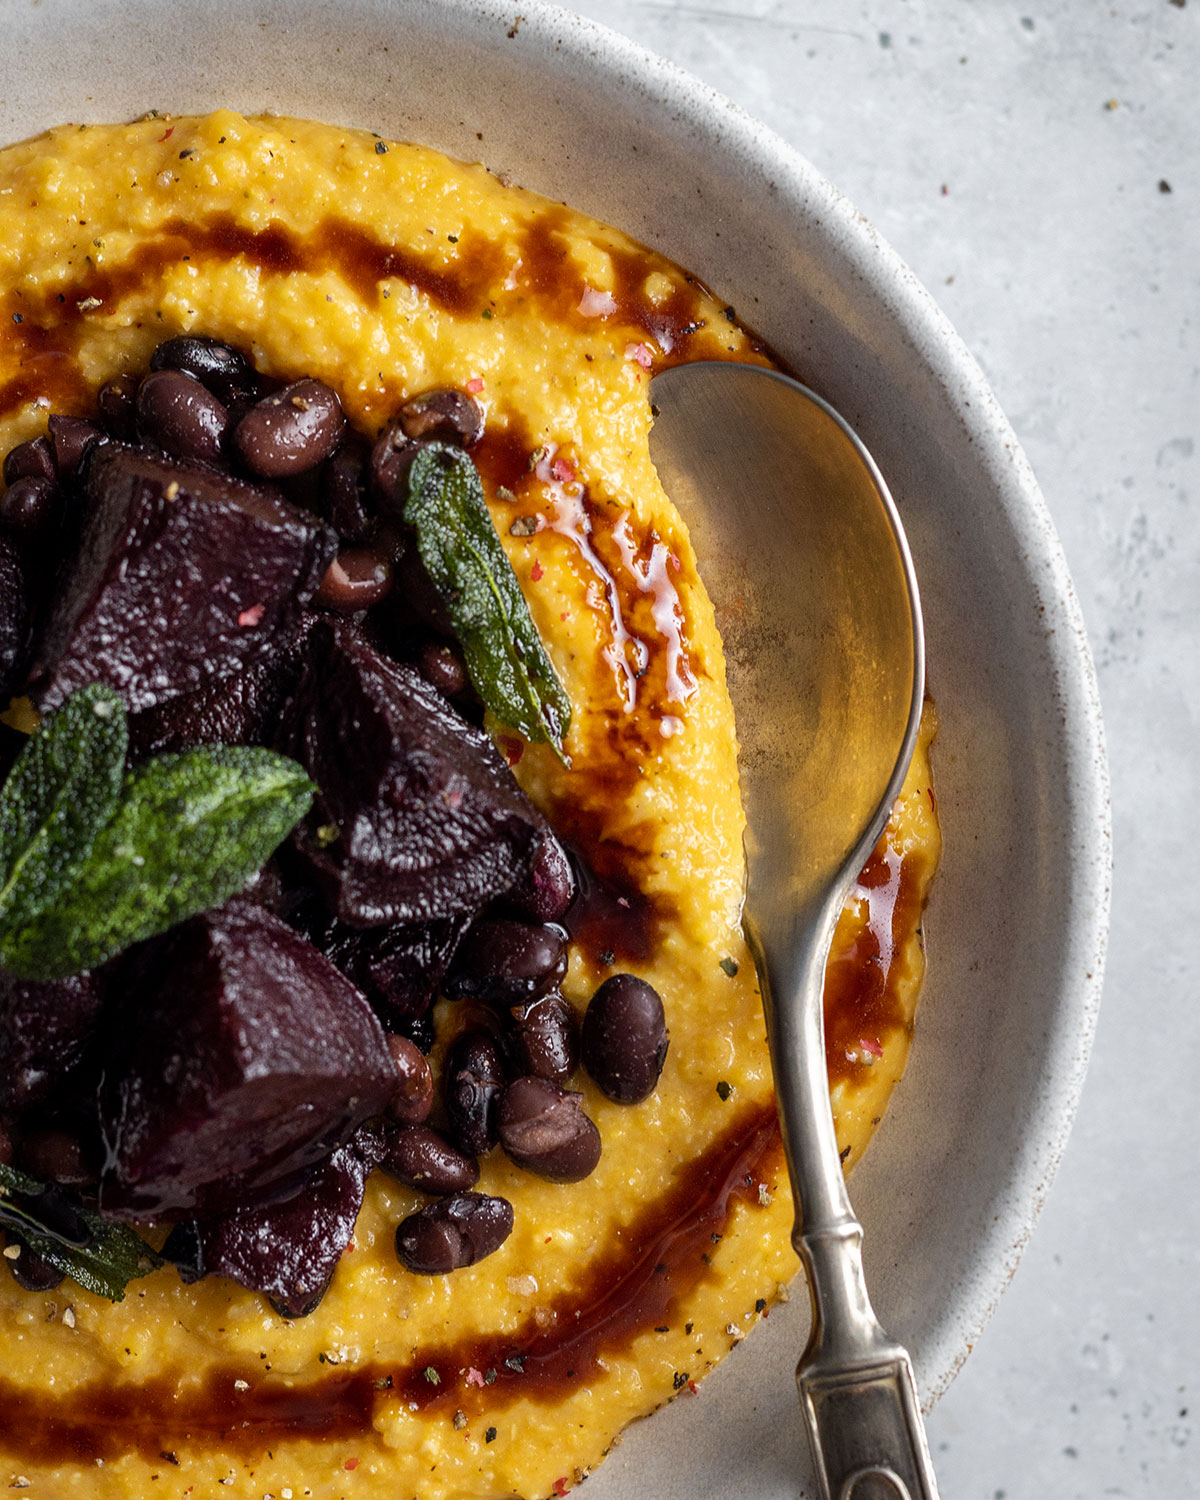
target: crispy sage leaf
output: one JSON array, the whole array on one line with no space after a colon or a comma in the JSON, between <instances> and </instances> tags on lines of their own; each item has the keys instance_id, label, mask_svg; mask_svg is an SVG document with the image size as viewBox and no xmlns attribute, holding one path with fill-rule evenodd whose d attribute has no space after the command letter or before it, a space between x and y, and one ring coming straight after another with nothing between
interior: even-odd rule
<instances>
[{"instance_id":1,"label":"crispy sage leaf","mask_svg":"<svg viewBox=\"0 0 1200 1500\"><path fill-rule=\"evenodd\" d=\"M123 775L128 739L125 711L119 696L110 689L96 683L77 692L29 738L0 793L0 930L19 929L55 902L71 879L76 863L89 854L97 835L115 810Z\"/></svg>"},{"instance_id":2,"label":"crispy sage leaf","mask_svg":"<svg viewBox=\"0 0 1200 1500\"><path fill-rule=\"evenodd\" d=\"M424 447L411 466L404 518L415 528L420 559L445 606L463 650L467 670L485 705L496 717L532 741L549 742L560 755L571 712L569 699L551 664L512 569L488 513L478 472L467 454L446 445L432 443Z\"/></svg>"},{"instance_id":3,"label":"crispy sage leaf","mask_svg":"<svg viewBox=\"0 0 1200 1500\"><path fill-rule=\"evenodd\" d=\"M13 1230L21 1243L89 1291L115 1302L123 1300L128 1282L155 1269L162 1261L145 1242L127 1226L107 1221L62 1189L44 1184L8 1166L0 1165L0 1223Z\"/></svg>"},{"instance_id":4,"label":"crispy sage leaf","mask_svg":"<svg viewBox=\"0 0 1200 1500\"><path fill-rule=\"evenodd\" d=\"M95 839L87 856L75 862L69 882L61 885L54 904L31 913L19 928L6 923L0 928L0 962L20 979L60 979L96 966L131 945L225 901L260 867L310 806L314 787L299 766L285 757L258 748L207 746L183 754L158 757L126 774L115 812Z\"/></svg>"}]
</instances>

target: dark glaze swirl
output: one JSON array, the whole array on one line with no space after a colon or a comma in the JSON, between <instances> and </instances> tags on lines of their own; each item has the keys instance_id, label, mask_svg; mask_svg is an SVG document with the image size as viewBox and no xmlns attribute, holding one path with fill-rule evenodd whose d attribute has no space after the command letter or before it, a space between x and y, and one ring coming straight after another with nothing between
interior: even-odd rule
<instances>
[{"instance_id":1,"label":"dark glaze swirl","mask_svg":"<svg viewBox=\"0 0 1200 1500\"><path fill-rule=\"evenodd\" d=\"M609 1251L589 1264L582 1288L559 1307L552 1327L544 1331L532 1320L516 1334L446 1347L419 1348L401 1365L367 1364L345 1374L329 1369L311 1381L289 1382L265 1376L260 1366L226 1365L208 1370L199 1382L172 1376L143 1382L99 1381L60 1395L30 1395L0 1378L0 1452L29 1464L92 1464L134 1451L153 1463L167 1451L217 1448L253 1459L286 1438L371 1440L376 1409L398 1398L412 1410L461 1410L468 1419L486 1413L490 1420L517 1399L551 1404L601 1378L604 1353L623 1349L636 1334L678 1318L680 1305L694 1285L711 1275L708 1252L723 1230L735 1203L756 1203L760 1183L773 1188L783 1168L774 1111L745 1118L675 1177L673 1185ZM474 1369L480 1380L463 1380Z\"/></svg>"}]
</instances>

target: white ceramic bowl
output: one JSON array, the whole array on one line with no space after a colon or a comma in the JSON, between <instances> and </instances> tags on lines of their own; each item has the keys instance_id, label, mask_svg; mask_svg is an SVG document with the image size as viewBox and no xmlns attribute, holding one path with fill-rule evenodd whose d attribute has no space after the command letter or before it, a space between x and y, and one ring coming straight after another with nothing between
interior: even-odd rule
<instances>
[{"instance_id":1,"label":"white ceramic bowl","mask_svg":"<svg viewBox=\"0 0 1200 1500\"><path fill-rule=\"evenodd\" d=\"M305 115L419 140L510 173L516 181L624 228L699 274L858 428L889 481L913 544L927 621L930 683L944 720L935 766L947 850L929 918L930 973L910 1068L851 1190L865 1226L869 1282L884 1323L911 1347L927 1403L949 1384L1016 1265L1065 1143L1085 1068L1099 994L1109 875L1107 789L1098 701L1082 622L1057 540L1033 477L978 368L925 291L840 194L787 145L703 85L602 29L531 0L499 6L452 0L58 0L52 7L6 1L1 9L10 64L0 111L0 138L16 140L62 120L114 120L157 109L201 112L219 104ZM726 1495L791 1496L807 1471L791 1373L808 1316L801 1296L734 1352L694 1401L678 1402L632 1432L587 1489L590 1497Z\"/></svg>"}]
</instances>

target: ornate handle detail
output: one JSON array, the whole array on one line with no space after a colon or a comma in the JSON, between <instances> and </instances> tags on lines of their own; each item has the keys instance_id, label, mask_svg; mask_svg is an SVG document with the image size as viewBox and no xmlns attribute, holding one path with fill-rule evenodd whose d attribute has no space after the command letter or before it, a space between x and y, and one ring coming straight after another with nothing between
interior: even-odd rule
<instances>
[{"instance_id":1,"label":"ornate handle detail","mask_svg":"<svg viewBox=\"0 0 1200 1500\"><path fill-rule=\"evenodd\" d=\"M911 1363L906 1353L894 1350L870 1365L837 1371L801 1367L796 1375L824 1500L937 1500L937 1490L922 1423Z\"/></svg>"}]
</instances>

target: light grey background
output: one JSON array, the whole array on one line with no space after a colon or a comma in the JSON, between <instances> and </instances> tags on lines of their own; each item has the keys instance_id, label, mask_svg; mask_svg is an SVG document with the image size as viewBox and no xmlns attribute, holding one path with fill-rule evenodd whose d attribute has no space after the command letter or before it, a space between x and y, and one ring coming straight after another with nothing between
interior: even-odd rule
<instances>
[{"instance_id":1,"label":"light grey background","mask_svg":"<svg viewBox=\"0 0 1200 1500\"><path fill-rule=\"evenodd\" d=\"M1192 1437L1199 1417L1193 1367L1200 1340L1200 1206L1193 1085L1199 1028L1195 939L1199 935L1200 531L1194 499L1200 484L1200 0L708 0L578 0L566 7L609 25L717 86L809 157L889 239L941 303L986 371L1035 468L1064 543L1088 625L1104 703L1115 802L1116 878L1108 977L1091 1072L1069 1150L1030 1248L982 1341L929 1423L945 1500L1084 1500L1113 1495L1168 1500L1200 1494Z\"/></svg>"}]
</instances>

